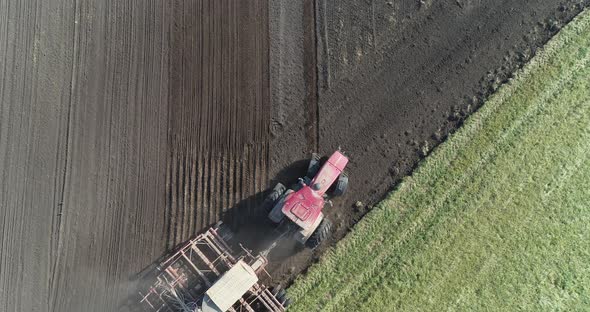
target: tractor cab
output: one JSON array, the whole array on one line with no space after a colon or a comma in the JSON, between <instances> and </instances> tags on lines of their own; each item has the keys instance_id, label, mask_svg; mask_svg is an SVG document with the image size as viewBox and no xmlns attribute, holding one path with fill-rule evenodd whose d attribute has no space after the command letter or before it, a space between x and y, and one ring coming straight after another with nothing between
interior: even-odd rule
<instances>
[{"instance_id":1,"label":"tractor cab","mask_svg":"<svg viewBox=\"0 0 590 312\"><path fill-rule=\"evenodd\" d=\"M321 216L321 212L325 204L325 201L323 197L311 187L301 182L304 185L298 191L290 193L286 198L281 210L282 214L296 224L301 228L306 229L312 226L315 221Z\"/></svg>"},{"instance_id":2,"label":"tractor cab","mask_svg":"<svg viewBox=\"0 0 590 312\"><path fill-rule=\"evenodd\" d=\"M277 224L283 224L286 220L291 225L295 225L297 229L294 236L297 241L313 249L331 233L331 222L325 218L322 212L327 198L343 195L348 185L348 177L343 171L348 162L348 158L339 151L335 151L327 160L322 161L318 154L313 154L309 164L306 176L299 179L298 183L289 189L279 183L275 187L264 203L271 210L268 210L270 220Z\"/></svg>"}]
</instances>

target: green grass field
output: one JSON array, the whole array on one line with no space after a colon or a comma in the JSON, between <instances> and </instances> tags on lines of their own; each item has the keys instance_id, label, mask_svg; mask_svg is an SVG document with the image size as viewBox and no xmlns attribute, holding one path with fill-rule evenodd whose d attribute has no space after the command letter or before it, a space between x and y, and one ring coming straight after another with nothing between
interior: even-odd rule
<instances>
[{"instance_id":1,"label":"green grass field","mask_svg":"<svg viewBox=\"0 0 590 312\"><path fill-rule=\"evenodd\" d=\"M561 31L511 82L504 86L476 113L469 118L461 129L438 148L377 207L362 220L352 231L288 290L294 302L289 311L434 311L445 310L468 311L590 311L590 12L586 11Z\"/></svg>"}]
</instances>

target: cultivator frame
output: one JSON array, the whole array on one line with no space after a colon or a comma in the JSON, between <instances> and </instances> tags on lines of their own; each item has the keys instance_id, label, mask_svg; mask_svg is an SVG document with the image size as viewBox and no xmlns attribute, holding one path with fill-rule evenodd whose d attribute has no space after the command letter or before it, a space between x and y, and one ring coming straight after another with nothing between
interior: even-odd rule
<instances>
[{"instance_id":1,"label":"cultivator frame","mask_svg":"<svg viewBox=\"0 0 590 312\"><path fill-rule=\"evenodd\" d=\"M187 311L194 312L201 311L201 306L205 292L226 272L236 265L241 260L254 269L257 275L263 273L268 274L264 268L269 261L262 255L255 256L248 250L240 245L241 252L235 255L228 243L233 234L225 230L220 223L182 245L170 256L159 264L155 281L148 289L147 294L140 293L141 298L140 303L146 311L167 312ZM262 311L283 312L285 309L268 287L257 282L227 311Z\"/></svg>"}]
</instances>

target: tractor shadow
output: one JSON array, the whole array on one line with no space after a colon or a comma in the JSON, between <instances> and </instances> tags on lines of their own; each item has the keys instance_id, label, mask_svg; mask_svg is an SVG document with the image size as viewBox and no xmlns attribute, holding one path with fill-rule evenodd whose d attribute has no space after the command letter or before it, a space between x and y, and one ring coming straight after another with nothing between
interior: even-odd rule
<instances>
[{"instance_id":1,"label":"tractor shadow","mask_svg":"<svg viewBox=\"0 0 590 312\"><path fill-rule=\"evenodd\" d=\"M297 182L297 178L305 176L310 159L301 159L282 169L270 180L268 188L242 200L232 207L222 216L221 221L230 226L235 235L233 250L239 250L239 244L256 253L260 253L267 249L280 235L273 223L268 219L266 211L263 206L263 201L277 183L281 183L289 187ZM133 290L119 305L119 311L145 311L139 303L141 296L139 292L145 293L157 275L157 266L178 248L186 243L185 241L162 253L156 260L136 274L130 277L129 281ZM279 262L303 250L294 240L284 239L280 245L275 246L267 257L270 263ZM200 232L206 231L207 227Z\"/></svg>"},{"instance_id":2,"label":"tractor shadow","mask_svg":"<svg viewBox=\"0 0 590 312\"><path fill-rule=\"evenodd\" d=\"M276 229L276 225L271 222L267 216L267 211L263 204L265 198L269 195L273 188L278 182L288 187L296 183L298 178L305 176L310 159L301 159L280 170L270 181L267 189L242 200L223 216L222 221L230 226L235 233L235 238L245 247L256 252L261 252L265 250L277 239L280 234ZM301 250L297 244L288 240L282 240L281 245L275 246L269 256L269 261L280 261L293 255Z\"/></svg>"}]
</instances>

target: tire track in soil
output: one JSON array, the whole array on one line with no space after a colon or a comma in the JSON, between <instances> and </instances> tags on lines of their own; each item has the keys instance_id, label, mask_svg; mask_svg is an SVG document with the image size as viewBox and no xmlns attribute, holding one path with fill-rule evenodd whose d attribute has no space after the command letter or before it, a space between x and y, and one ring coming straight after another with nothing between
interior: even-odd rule
<instances>
[{"instance_id":1,"label":"tire track in soil","mask_svg":"<svg viewBox=\"0 0 590 312\"><path fill-rule=\"evenodd\" d=\"M319 120L318 89L316 37L316 18L315 14L317 5L315 0L305 0L303 3L303 64L305 95L305 100L304 102L306 118L305 126L306 148L310 151L317 151L319 147Z\"/></svg>"}]
</instances>

